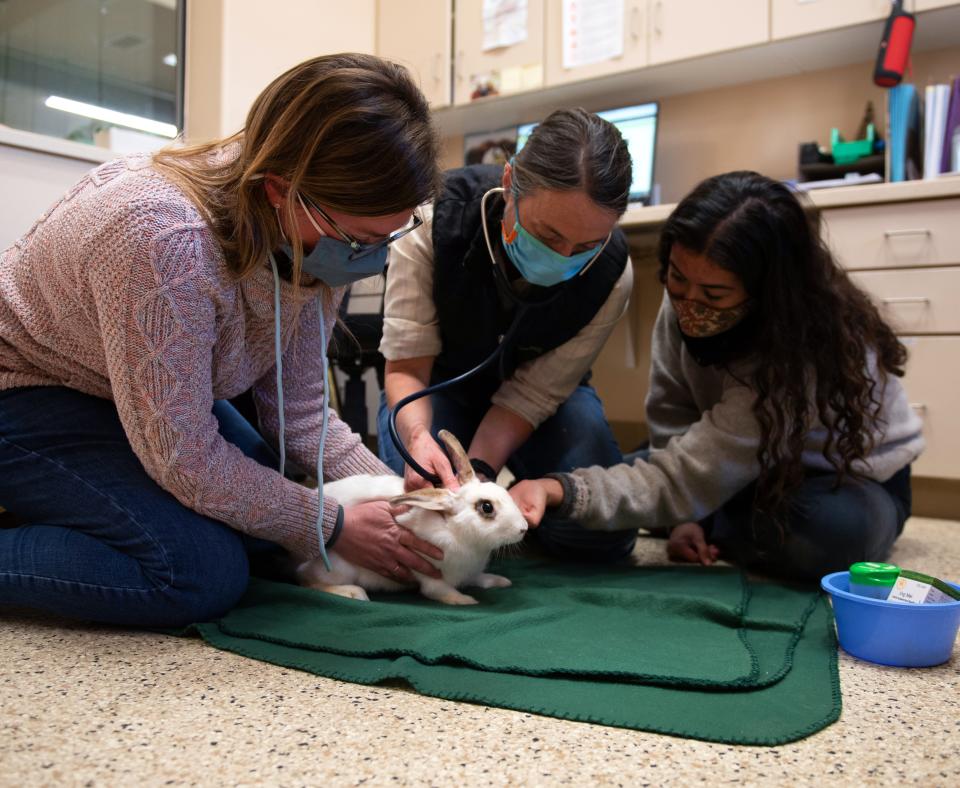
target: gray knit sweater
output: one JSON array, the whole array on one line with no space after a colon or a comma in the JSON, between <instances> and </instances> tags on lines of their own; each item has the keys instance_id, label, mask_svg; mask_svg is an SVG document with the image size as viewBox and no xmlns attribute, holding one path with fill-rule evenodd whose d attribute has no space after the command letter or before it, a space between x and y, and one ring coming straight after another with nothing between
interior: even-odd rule
<instances>
[{"instance_id":1,"label":"gray knit sweater","mask_svg":"<svg viewBox=\"0 0 960 788\"><path fill-rule=\"evenodd\" d=\"M758 451L760 427L752 411L755 394L728 371L712 366L700 366L685 349L669 299L664 297L653 333L650 387L646 404L652 450L649 461L618 465L610 468L590 467L560 476L566 498L556 514L574 519L589 528L606 530L672 526L706 517L759 476ZM882 482L913 461L924 448L920 419L909 406L900 379L887 376L879 422L874 428L875 448L855 469L866 477ZM802 459L806 467L830 471L832 467L822 454L827 433L819 420L811 426ZM741 379L751 363L748 359L732 370Z\"/></svg>"}]
</instances>

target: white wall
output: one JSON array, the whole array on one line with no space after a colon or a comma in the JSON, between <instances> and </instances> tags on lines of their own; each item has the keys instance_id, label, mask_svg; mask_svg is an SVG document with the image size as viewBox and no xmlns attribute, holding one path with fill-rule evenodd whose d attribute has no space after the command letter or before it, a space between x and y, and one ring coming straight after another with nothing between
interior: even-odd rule
<instances>
[{"instance_id":1,"label":"white wall","mask_svg":"<svg viewBox=\"0 0 960 788\"><path fill-rule=\"evenodd\" d=\"M221 135L231 134L241 128L253 99L277 76L298 63L318 55L349 51L375 53L376 0L271 0L223 0L222 27Z\"/></svg>"},{"instance_id":2,"label":"white wall","mask_svg":"<svg viewBox=\"0 0 960 788\"><path fill-rule=\"evenodd\" d=\"M298 63L318 55L349 51L374 53L376 44L376 0L211 0L195 0L187 3L186 57L185 136L193 142L232 134L242 126L251 102L271 80Z\"/></svg>"}]
</instances>

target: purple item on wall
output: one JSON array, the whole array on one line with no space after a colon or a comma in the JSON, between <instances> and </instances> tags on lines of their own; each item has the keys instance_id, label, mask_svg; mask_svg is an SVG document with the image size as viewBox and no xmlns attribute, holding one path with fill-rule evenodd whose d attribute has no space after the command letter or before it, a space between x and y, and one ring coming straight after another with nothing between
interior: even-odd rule
<instances>
[{"instance_id":1,"label":"purple item on wall","mask_svg":"<svg viewBox=\"0 0 960 788\"><path fill-rule=\"evenodd\" d=\"M940 172L950 172L952 168L951 158L953 143L953 137L960 123L960 76L953 80L950 93L949 105L947 113Z\"/></svg>"}]
</instances>

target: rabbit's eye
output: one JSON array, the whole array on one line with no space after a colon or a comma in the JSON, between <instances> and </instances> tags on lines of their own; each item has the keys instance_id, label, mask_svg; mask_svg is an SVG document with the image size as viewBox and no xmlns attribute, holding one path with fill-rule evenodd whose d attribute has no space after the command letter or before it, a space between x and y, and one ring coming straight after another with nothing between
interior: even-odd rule
<instances>
[{"instance_id":1,"label":"rabbit's eye","mask_svg":"<svg viewBox=\"0 0 960 788\"><path fill-rule=\"evenodd\" d=\"M476 511L486 518L492 519L495 512L495 506L490 500L484 499L476 503Z\"/></svg>"}]
</instances>

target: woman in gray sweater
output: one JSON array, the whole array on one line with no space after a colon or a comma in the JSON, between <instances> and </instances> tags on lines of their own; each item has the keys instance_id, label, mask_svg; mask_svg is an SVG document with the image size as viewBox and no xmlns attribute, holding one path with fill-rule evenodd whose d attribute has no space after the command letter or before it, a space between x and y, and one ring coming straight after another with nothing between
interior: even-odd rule
<instances>
[{"instance_id":1,"label":"woman in gray sweater","mask_svg":"<svg viewBox=\"0 0 960 788\"><path fill-rule=\"evenodd\" d=\"M511 492L532 525L539 522L546 507L595 529L671 528L669 551L673 559L711 563L718 556L784 576L812 579L859 560L884 560L910 512L910 465L923 449L920 420L908 404L901 382L907 352L867 297L839 267L821 239L816 224L787 186L753 172L733 172L705 180L679 204L666 223L659 244L660 276L666 291L653 334L651 380L646 405L651 447L632 462L605 469L594 467L519 483Z\"/></svg>"}]
</instances>

